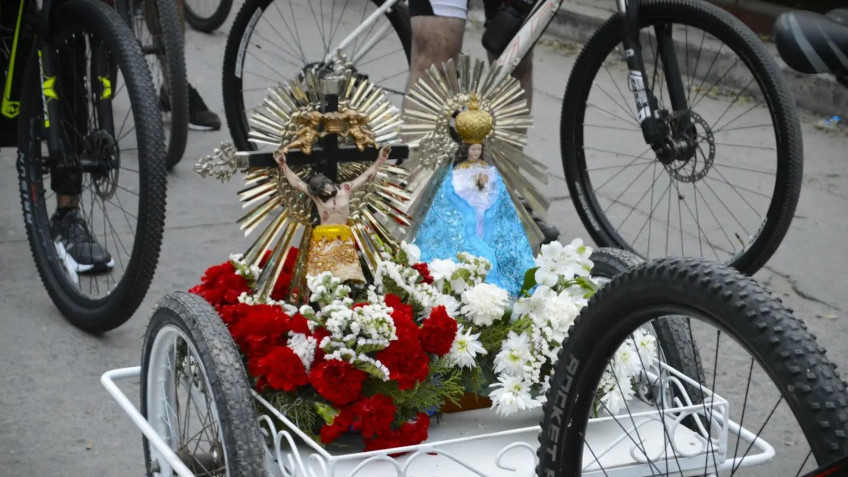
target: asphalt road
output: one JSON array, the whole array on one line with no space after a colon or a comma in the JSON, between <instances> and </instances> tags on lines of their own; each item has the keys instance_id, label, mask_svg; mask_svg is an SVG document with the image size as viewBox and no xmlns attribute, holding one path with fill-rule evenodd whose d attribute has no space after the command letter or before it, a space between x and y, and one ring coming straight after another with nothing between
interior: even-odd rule
<instances>
[{"instance_id":1,"label":"asphalt road","mask_svg":"<svg viewBox=\"0 0 848 477\"><path fill-rule=\"evenodd\" d=\"M236 181L223 185L195 174L190 167L195 159L229 138L225 129L217 132L191 132L185 158L168 177L168 208L164 244L155 279L142 307L125 326L101 336L91 336L71 327L57 311L43 289L29 251L19 207L13 149L0 150L0 202L8 205L0 210L0 476L98 475L109 476L144 475L140 435L101 387L98 379L105 370L138 364L147 320L156 301L167 292L191 288L207 266L224 261L229 253L243 250L248 244L233 223L242 212L234 195L241 185ZM770 263L755 276L785 300L819 337L834 362L848 364L848 349L844 343L848 300L845 268L848 257L844 244L848 229L848 136L820 131L812 126L817 117L803 119L806 160L802 197L790 232ZM551 164L554 180L547 191L554 201L552 220L560 226L564 238L588 237L573 209L557 165L560 157L558 138L559 110L567 76L576 54L569 48L542 46L536 52L535 125L531 131L529 153ZM186 48L189 77L211 108L223 117L220 73L228 23L212 36L188 31ZM478 30L468 32L470 53L480 55ZM138 386L132 382L123 387L131 397L137 396Z\"/></svg>"}]
</instances>

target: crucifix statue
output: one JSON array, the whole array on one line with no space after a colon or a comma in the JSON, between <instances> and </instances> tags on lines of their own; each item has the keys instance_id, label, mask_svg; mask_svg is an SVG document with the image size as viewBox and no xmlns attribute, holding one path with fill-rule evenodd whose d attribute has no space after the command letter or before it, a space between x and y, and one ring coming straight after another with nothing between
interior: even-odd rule
<instances>
[{"instance_id":1,"label":"crucifix statue","mask_svg":"<svg viewBox=\"0 0 848 477\"><path fill-rule=\"evenodd\" d=\"M348 223L350 215L350 200L353 193L375 177L380 166L388 159L390 150L388 145L382 147L374 161L375 145L372 134L364 126L364 119L354 110L338 111L338 100L336 95L328 94L324 96L324 113L315 111L308 113L308 126L298 131L298 136L291 143L279 146L273 155L286 179L293 188L305 194L314 202L321 224L313 228L307 255L306 274L312 276L328 271L343 281L365 282L352 231ZM341 162L362 162L371 160L375 162L354 179L339 183L338 167ZM288 166L291 160L312 166L311 176L305 181ZM339 137L353 137L355 147L339 145ZM317 138L320 146L312 145ZM291 150L294 145L300 150Z\"/></svg>"}]
</instances>

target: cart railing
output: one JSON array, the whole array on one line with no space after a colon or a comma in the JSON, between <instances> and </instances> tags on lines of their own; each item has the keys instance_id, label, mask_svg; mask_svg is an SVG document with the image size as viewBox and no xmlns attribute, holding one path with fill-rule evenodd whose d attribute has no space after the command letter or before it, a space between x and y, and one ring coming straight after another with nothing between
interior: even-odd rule
<instances>
[{"instance_id":1,"label":"cart railing","mask_svg":"<svg viewBox=\"0 0 848 477\"><path fill-rule=\"evenodd\" d=\"M376 451L358 452L358 439L354 436L328 451L260 395L253 392L261 412L258 424L265 437L267 469L273 475L284 477L367 477L423 475L529 476L535 467L541 411L500 418L490 408L445 415L441 423L431 426L428 440L420 444ZM668 471L685 474L703 468L708 458L710 469L721 470L764 463L775 455L774 448L764 440L730 420L730 402L671 367L659 362L663 373L647 373L648 382L674 392L661 392L661 407L635 398L627 415L619 416L602 416L590 420L587 428L583 467L585 475L633 476L638 475L654 475ZM140 366L107 371L101 378L102 384L154 447L180 477L195 477L113 381L140 376ZM751 450L744 458L727 459L728 433L736 434ZM697 389L702 399L694 403L686 388Z\"/></svg>"}]
</instances>

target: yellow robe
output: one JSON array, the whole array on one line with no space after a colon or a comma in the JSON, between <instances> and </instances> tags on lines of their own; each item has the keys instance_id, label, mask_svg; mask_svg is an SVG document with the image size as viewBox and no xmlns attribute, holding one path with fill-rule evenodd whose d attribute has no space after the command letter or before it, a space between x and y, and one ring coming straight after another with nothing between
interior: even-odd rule
<instances>
[{"instance_id":1,"label":"yellow robe","mask_svg":"<svg viewBox=\"0 0 848 477\"><path fill-rule=\"evenodd\" d=\"M366 282L360 263L351 229L346 225L321 225L313 228L307 259L307 276L314 276L324 272L331 272L333 276L345 281L355 281Z\"/></svg>"}]
</instances>

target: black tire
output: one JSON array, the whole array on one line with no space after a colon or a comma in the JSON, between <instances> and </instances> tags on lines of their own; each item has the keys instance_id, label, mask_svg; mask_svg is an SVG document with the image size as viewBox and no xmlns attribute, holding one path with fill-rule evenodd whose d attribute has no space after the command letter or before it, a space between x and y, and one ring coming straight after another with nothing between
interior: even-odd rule
<instances>
[{"instance_id":1,"label":"black tire","mask_svg":"<svg viewBox=\"0 0 848 477\"><path fill-rule=\"evenodd\" d=\"M114 66L110 106L122 116L115 119L117 131L105 139L114 141L118 167L110 166L107 180L115 189L112 196L100 195L93 174L83 173L80 207L98 242L108 249L116 263L113 269L105 274L79 275L76 285L59 258L51 236L49 207L53 208L49 184L51 164L61 164L62 158L48 157L46 153L41 88L38 58L33 50L26 67L21 99L17 162L23 211L29 243L40 277L50 297L65 317L75 326L92 333L104 332L120 326L132 316L144 297L152 280L160 252L164 223L166 186L162 129L158 112L149 100L153 92L149 73L134 38L115 12L97 0L70 0L61 4L52 15L50 47L61 53L68 38L89 38L92 43L105 45ZM87 138L96 133L103 137L102 130L92 131L91 124L77 125L65 117L63 137ZM66 109L73 94L64 94L61 85L66 81L68 69L59 71L55 84ZM85 109L95 101L87 94ZM98 231L100 224L104 228L102 236ZM134 202L138 207L128 211ZM111 218L108 209L116 212ZM115 211L118 201L123 205Z\"/></svg>"},{"instance_id":2,"label":"black tire","mask_svg":"<svg viewBox=\"0 0 848 477\"><path fill-rule=\"evenodd\" d=\"M209 0L183 0L184 8L185 20L195 30L207 33L212 33L224 23L232 7L232 0L213 0L217 4L213 9L201 8L198 6L193 7L192 4L198 2L205 3L209 3Z\"/></svg>"},{"instance_id":3,"label":"black tire","mask_svg":"<svg viewBox=\"0 0 848 477\"><path fill-rule=\"evenodd\" d=\"M750 275L763 266L779 246L791 222L798 201L802 176L803 146L795 103L777 65L760 40L736 18L707 2L688 0L646 0L639 5L642 29L657 24L673 24L676 51L690 107L702 121L694 127L700 148L691 159L664 167L644 141L633 106L634 98L627 88L627 69L619 61L622 16L612 16L590 39L576 61L566 89L561 116L561 149L565 174L572 200L585 227L599 246L624 248L647 258L672 255L693 256L722 262ZM656 89L661 109L666 108L662 63L656 61L656 40L643 29L642 42L649 88ZM733 100L725 110L710 103L728 90ZM645 180L650 184L640 196ZM610 143L609 133L617 138ZM751 138L758 130L764 133Z\"/></svg>"},{"instance_id":4,"label":"black tire","mask_svg":"<svg viewBox=\"0 0 848 477\"><path fill-rule=\"evenodd\" d=\"M252 477L265 475L264 446L250 388L242 361L228 330L215 310L202 298L181 291L166 296L159 303L149 323L143 345L140 398L142 414L149 419L148 413L159 412L156 392L163 376L157 366L163 360L167 363L179 363L172 368L186 372L186 363L192 376L192 393L198 413L209 412L206 417L216 422L211 436L203 436L204 429L211 426L204 420L201 430L195 433L191 422L184 422L171 444L186 465L197 475L227 475L231 477ZM143 443L148 476L172 476L164 460L153 465L151 448L146 438ZM172 376L177 382L167 381L173 392L168 399L179 400L181 382L177 372ZM161 357L157 351L162 349L169 339L173 339L176 356ZM174 430L154 416L152 422L158 431ZM182 441L186 438L197 437L200 447L180 448L193 443ZM223 458L206 451L205 445L213 446L215 451L223 451ZM205 403L196 403L196 397L205 396ZM205 442L202 437L210 437L218 442ZM191 408L191 399L181 404Z\"/></svg>"},{"instance_id":5,"label":"black tire","mask_svg":"<svg viewBox=\"0 0 848 477\"><path fill-rule=\"evenodd\" d=\"M322 46L323 36L312 42L314 50L307 53L300 53L300 58L284 52L286 48L296 49L300 46L273 45L273 41L286 41L290 44L303 39L293 33L287 19L287 9L294 8L293 3L298 3L298 8L306 8L303 4L308 4L314 17L319 14L317 6L327 3L348 5L341 0L325 0L310 3L305 0L247 0L237 14L230 31L224 55L223 78L223 101L228 125L234 145L240 150L255 150L255 146L248 141L249 126L247 113L261 104L267 89L279 82L291 79L307 66L321 62L328 48ZM380 44L379 56L366 56L353 66L364 64L359 74L367 74L375 69L372 63L391 68L391 73L371 78L372 82L390 92L390 99L399 107L404 93L411 48L411 33L408 10L404 3L400 3L384 14L396 36L387 35L389 40ZM266 35L257 35L255 40L265 42L265 46L251 49L250 43L255 32L263 25L279 30L274 40ZM266 52L276 58L275 62L259 59L252 67L244 63L254 54L254 50ZM330 35L330 40L337 43L346 35L347 29ZM350 29L365 18L357 13L350 16ZM247 74L255 77L246 86L244 81ZM382 4L384 0L370 0L374 7ZM266 19L265 13L276 16L273 21ZM245 100L245 88L252 97ZM325 13L326 22L333 16ZM341 21L337 12L335 21ZM262 71L249 71L263 67ZM314 23L310 28L317 31Z\"/></svg>"},{"instance_id":6,"label":"black tire","mask_svg":"<svg viewBox=\"0 0 848 477\"><path fill-rule=\"evenodd\" d=\"M133 33L141 46L152 75L156 94L150 97L161 110L167 110L171 118L165 123L166 140L166 167L170 170L182 159L187 142L189 115L188 86L186 75L184 44L184 36L176 2L172 0L128 0L127 20ZM166 97L167 109L162 105L162 96Z\"/></svg>"},{"instance_id":7,"label":"black tire","mask_svg":"<svg viewBox=\"0 0 848 477\"><path fill-rule=\"evenodd\" d=\"M680 320L670 319L663 317L651 322L651 327L661 348L664 359L671 366L689 376L704 374L700 357L685 326ZM599 248L594 250L590 258L593 263L592 276L610 280L632 268L643 264L644 260L639 256L625 250L610 248ZM699 390L691 386L686 386L687 393L696 403L701 401ZM694 425L690 421L686 425Z\"/></svg>"},{"instance_id":8,"label":"black tire","mask_svg":"<svg viewBox=\"0 0 848 477\"><path fill-rule=\"evenodd\" d=\"M580 476L585 439L592 434L586 423L592 414L595 391L612 353L635 330L659 316L684 316L689 335L697 334L699 348L708 345L711 338L716 339L714 355L716 367L693 379L730 400L730 419L741 423L766 442L779 438L777 457L770 460L771 469L758 469L760 475L802 475L806 466L814 468L848 455L848 434L845 429L848 412L848 394L833 365L804 325L756 282L725 266L696 259L666 258L647 262L620 275L599 290L577 319L562 350L549 393L540 438L538 475ZM728 435L727 460L749 453L744 446L733 447L734 430ZM746 374L749 387L740 382L738 388L720 385ZM706 474L715 474L713 461L694 462ZM672 462L668 468L652 475L676 475L678 469ZM737 367L717 368L718 360L726 360ZM638 432L629 436L638 447ZM747 355L741 362L737 353L740 349ZM785 429L794 421L800 429ZM701 334L700 324L708 327L707 333ZM723 335L724 341L720 348L718 339ZM807 442L795 442L801 435ZM701 352L701 357L714 354Z\"/></svg>"}]
</instances>

